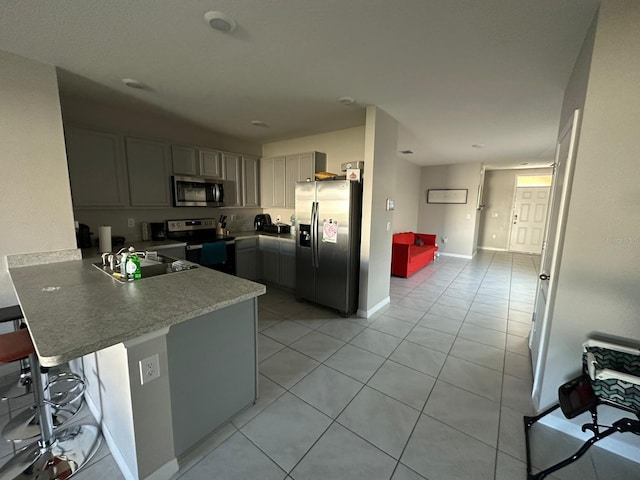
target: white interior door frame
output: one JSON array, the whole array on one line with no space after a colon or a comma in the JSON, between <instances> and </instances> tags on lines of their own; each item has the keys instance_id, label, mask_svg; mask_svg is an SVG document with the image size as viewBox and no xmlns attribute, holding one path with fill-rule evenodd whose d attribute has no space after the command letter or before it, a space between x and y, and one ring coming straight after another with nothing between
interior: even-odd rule
<instances>
[{"instance_id":1,"label":"white interior door frame","mask_svg":"<svg viewBox=\"0 0 640 480\"><path fill-rule=\"evenodd\" d=\"M556 150L556 159L554 169L554 177L550 202L548 208L548 218L541 262L541 269L535 302L536 308L534 312L530 342L533 364L533 383L532 398L534 409L539 410L541 406L539 405L552 320L553 310L557 288L557 277L561 259L571 188L578 138L580 111L576 109L571 119L559 135ZM547 295L543 306L539 302L541 291L545 286ZM562 148L567 140L569 142L566 158L561 158ZM562 168L563 175L555 175ZM562 184L556 181L559 176L562 180ZM555 202L560 202L556 211ZM537 308L543 309L541 313Z\"/></svg>"}]
</instances>

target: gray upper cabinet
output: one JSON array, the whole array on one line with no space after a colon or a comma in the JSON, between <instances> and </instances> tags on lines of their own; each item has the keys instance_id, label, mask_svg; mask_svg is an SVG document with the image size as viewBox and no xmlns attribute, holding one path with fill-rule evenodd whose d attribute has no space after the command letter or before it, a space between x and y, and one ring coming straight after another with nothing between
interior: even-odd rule
<instances>
[{"instance_id":1,"label":"gray upper cabinet","mask_svg":"<svg viewBox=\"0 0 640 480\"><path fill-rule=\"evenodd\" d=\"M193 147L177 145L172 145L171 149L172 157L172 171L176 174L189 175L193 176L198 175L199 167L199 162L197 149Z\"/></svg>"},{"instance_id":2,"label":"gray upper cabinet","mask_svg":"<svg viewBox=\"0 0 640 480\"><path fill-rule=\"evenodd\" d=\"M245 156L242 158L243 172L243 205L247 207L260 207L260 166L258 158Z\"/></svg>"},{"instance_id":3,"label":"gray upper cabinet","mask_svg":"<svg viewBox=\"0 0 640 480\"><path fill-rule=\"evenodd\" d=\"M326 170L326 154L319 152L307 152L303 153L262 159L263 165L261 169L262 180L261 184L262 206L291 208L295 207L295 182L315 179L315 173Z\"/></svg>"},{"instance_id":4,"label":"gray upper cabinet","mask_svg":"<svg viewBox=\"0 0 640 480\"><path fill-rule=\"evenodd\" d=\"M178 145L172 145L171 150L172 172L177 175L201 176L222 179L224 178L223 161L223 154L218 151L209 149Z\"/></svg>"},{"instance_id":5,"label":"gray upper cabinet","mask_svg":"<svg viewBox=\"0 0 640 480\"><path fill-rule=\"evenodd\" d=\"M243 206L243 193L242 170L242 160L240 156L235 154L223 153L222 155L225 175L224 180L224 202L225 206Z\"/></svg>"},{"instance_id":6,"label":"gray upper cabinet","mask_svg":"<svg viewBox=\"0 0 640 480\"><path fill-rule=\"evenodd\" d=\"M131 206L142 207L171 207L171 189L170 185L171 167L170 149L168 144L143 139L127 137L126 142L127 161Z\"/></svg>"},{"instance_id":7,"label":"gray upper cabinet","mask_svg":"<svg viewBox=\"0 0 640 480\"><path fill-rule=\"evenodd\" d=\"M261 178L260 182L261 188L261 204L265 207L285 207L285 203L286 161L284 156L262 159L261 164Z\"/></svg>"},{"instance_id":8,"label":"gray upper cabinet","mask_svg":"<svg viewBox=\"0 0 640 480\"><path fill-rule=\"evenodd\" d=\"M225 206L248 207L259 207L259 165L257 157L248 157L235 154L222 153L224 173Z\"/></svg>"},{"instance_id":9,"label":"gray upper cabinet","mask_svg":"<svg viewBox=\"0 0 640 480\"><path fill-rule=\"evenodd\" d=\"M223 171L223 164L221 152L207 149L199 149L199 169L200 167L199 175L207 177L220 178L220 179L224 178Z\"/></svg>"},{"instance_id":10,"label":"gray upper cabinet","mask_svg":"<svg viewBox=\"0 0 640 480\"><path fill-rule=\"evenodd\" d=\"M119 133L101 132L75 126L65 125L65 136L69 173L74 208L153 207L172 207L171 175L202 176L216 178L225 184L225 205L232 207L260 207L260 169L259 158L230 153L225 153L215 150L127 136ZM284 186L284 158L282 156L280 177ZM284 206L284 189L280 188L279 198Z\"/></svg>"},{"instance_id":11,"label":"gray upper cabinet","mask_svg":"<svg viewBox=\"0 0 640 480\"><path fill-rule=\"evenodd\" d=\"M127 177L126 162L124 151L123 139L121 135L99 132L72 127L66 127L65 132L65 138L71 188L74 207L123 207L128 205Z\"/></svg>"}]
</instances>

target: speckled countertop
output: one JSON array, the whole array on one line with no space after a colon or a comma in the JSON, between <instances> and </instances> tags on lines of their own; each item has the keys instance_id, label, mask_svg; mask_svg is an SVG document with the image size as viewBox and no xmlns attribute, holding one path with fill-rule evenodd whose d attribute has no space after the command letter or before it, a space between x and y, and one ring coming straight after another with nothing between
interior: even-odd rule
<instances>
[{"instance_id":1,"label":"speckled countertop","mask_svg":"<svg viewBox=\"0 0 640 480\"><path fill-rule=\"evenodd\" d=\"M240 232L231 232L231 236L233 236L236 240L240 240L248 238L252 238L261 236L265 236L283 239L284 240L292 241L292 242L296 240L295 234L285 233L280 234L261 231L242 231Z\"/></svg>"},{"instance_id":2,"label":"speckled countertop","mask_svg":"<svg viewBox=\"0 0 640 480\"><path fill-rule=\"evenodd\" d=\"M43 366L55 366L84 355L188 320L203 314L254 298L266 292L265 286L203 267L124 283L110 277L93 266L91 260L74 260L9 269L10 274L40 360Z\"/></svg>"}]
</instances>

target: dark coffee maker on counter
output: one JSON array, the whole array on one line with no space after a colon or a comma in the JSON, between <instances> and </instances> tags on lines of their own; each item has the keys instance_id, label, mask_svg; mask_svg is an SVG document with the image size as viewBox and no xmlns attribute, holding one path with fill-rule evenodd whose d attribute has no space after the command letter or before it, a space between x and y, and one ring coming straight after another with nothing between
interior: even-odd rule
<instances>
[{"instance_id":1,"label":"dark coffee maker on counter","mask_svg":"<svg viewBox=\"0 0 640 480\"><path fill-rule=\"evenodd\" d=\"M166 226L165 222L150 222L151 235L151 239L157 241L162 240L166 240L167 236L166 235Z\"/></svg>"},{"instance_id":2,"label":"dark coffee maker on counter","mask_svg":"<svg viewBox=\"0 0 640 480\"><path fill-rule=\"evenodd\" d=\"M257 231L263 231L265 225L271 225L272 223L271 218L269 214L259 214L255 216L254 223L254 230Z\"/></svg>"}]
</instances>

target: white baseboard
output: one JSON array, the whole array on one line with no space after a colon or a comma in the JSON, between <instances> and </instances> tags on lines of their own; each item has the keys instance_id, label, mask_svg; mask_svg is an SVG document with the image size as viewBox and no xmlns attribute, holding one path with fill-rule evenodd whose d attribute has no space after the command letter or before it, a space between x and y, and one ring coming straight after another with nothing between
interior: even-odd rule
<instances>
[{"instance_id":1,"label":"white baseboard","mask_svg":"<svg viewBox=\"0 0 640 480\"><path fill-rule=\"evenodd\" d=\"M440 251L439 254L439 256L449 257L466 259L470 260L474 257L471 255L465 255L449 253L445 253Z\"/></svg>"},{"instance_id":2,"label":"white baseboard","mask_svg":"<svg viewBox=\"0 0 640 480\"><path fill-rule=\"evenodd\" d=\"M99 424L104 438L109 448L114 459L125 479L126 480L139 480L137 475L132 472L129 467L123 456L119 450L114 440L113 436L101 420L102 414L95 404L90 396L85 394L84 399L91 413Z\"/></svg>"},{"instance_id":3,"label":"white baseboard","mask_svg":"<svg viewBox=\"0 0 640 480\"><path fill-rule=\"evenodd\" d=\"M377 304L371 308L367 310L362 309L358 309L357 313L356 313L358 317L365 318L369 318L385 306L390 303L390 297L388 296Z\"/></svg>"},{"instance_id":4,"label":"white baseboard","mask_svg":"<svg viewBox=\"0 0 640 480\"><path fill-rule=\"evenodd\" d=\"M506 252L509 251L505 248L498 248L490 247L478 246L477 248L480 250L497 251L502 252Z\"/></svg>"},{"instance_id":5,"label":"white baseboard","mask_svg":"<svg viewBox=\"0 0 640 480\"><path fill-rule=\"evenodd\" d=\"M171 478L179 471L179 467L177 459L172 459L161 467L145 478L144 480L167 480Z\"/></svg>"}]
</instances>

